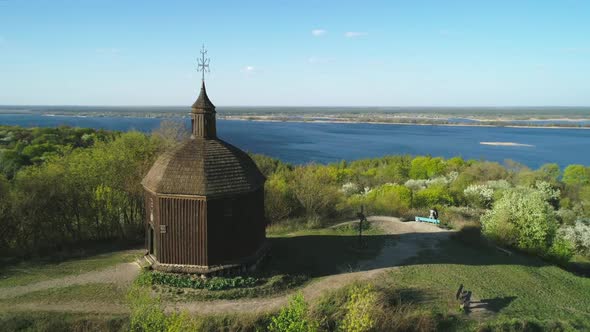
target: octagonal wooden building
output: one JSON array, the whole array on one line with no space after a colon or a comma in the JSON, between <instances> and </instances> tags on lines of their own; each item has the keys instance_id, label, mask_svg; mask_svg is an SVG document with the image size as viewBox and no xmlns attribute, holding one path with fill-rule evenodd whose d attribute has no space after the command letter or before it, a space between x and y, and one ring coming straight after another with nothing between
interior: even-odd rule
<instances>
[{"instance_id":1,"label":"octagonal wooden building","mask_svg":"<svg viewBox=\"0 0 590 332\"><path fill-rule=\"evenodd\" d=\"M255 265L266 252L264 205L264 177L250 157L238 148L217 138L215 105L208 98L203 80L200 95L192 106L191 117L192 134L190 139L160 156L141 183L145 189L146 207L146 249L153 268L158 270L207 274L219 274L240 271Z\"/></svg>"}]
</instances>

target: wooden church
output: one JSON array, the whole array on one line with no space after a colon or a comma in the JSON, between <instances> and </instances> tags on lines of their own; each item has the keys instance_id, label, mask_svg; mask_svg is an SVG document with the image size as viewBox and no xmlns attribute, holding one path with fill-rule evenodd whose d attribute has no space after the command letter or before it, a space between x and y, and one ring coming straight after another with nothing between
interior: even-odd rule
<instances>
[{"instance_id":1,"label":"wooden church","mask_svg":"<svg viewBox=\"0 0 590 332\"><path fill-rule=\"evenodd\" d=\"M171 272L183 272L216 275L240 272L255 266L267 249L265 232L266 224L264 213L264 188L265 178L248 155L236 147L217 138L215 107L208 97L203 79L199 97L192 106L191 117L192 134L190 139L160 156L141 183L145 189L146 207L146 242L148 257L154 269Z\"/></svg>"}]
</instances>

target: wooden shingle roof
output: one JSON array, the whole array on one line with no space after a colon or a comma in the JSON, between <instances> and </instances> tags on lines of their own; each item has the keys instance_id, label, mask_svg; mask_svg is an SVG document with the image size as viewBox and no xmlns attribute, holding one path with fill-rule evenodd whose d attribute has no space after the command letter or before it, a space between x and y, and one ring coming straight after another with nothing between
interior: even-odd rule
<instances>
[{"instance_id":1,"label":"wooden shingle roof","mask_svg":"<svg viewBox=\"0 0 590 332\"><path fill-rule=\"evenodd\" d=\"M193 138L166 152L158 159L143 180L142 185L150 191L161 194L195 195L200 196L221 196L247 192L255 190L263 186L265 179L252 159L244 152L230 144L218 139Z\"/></svg>"},{"instance_id":2,"label":"wooden shingle roof","mask_svg":"<svg viewBox=\"0 0 590 332\"><path fill-rule=\"evenodd\" d=\"M207 95L204 81L203 80L200 93L197 99L193 104L191 108L192 108L192 112L215 112L215 107L213 103L212 103Z\"/></svg>"}]
</instances>

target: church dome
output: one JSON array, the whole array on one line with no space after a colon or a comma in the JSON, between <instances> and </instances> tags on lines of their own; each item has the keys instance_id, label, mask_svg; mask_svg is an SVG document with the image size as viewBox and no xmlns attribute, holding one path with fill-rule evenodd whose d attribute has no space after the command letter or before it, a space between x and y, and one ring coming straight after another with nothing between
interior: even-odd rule
<instances>
[{"instance_id":1,"label":"church dome","mask_svg":"<svg viewBox=\"0 0 590 332\"><path fill-rule=\"evenodd\" d=\"M219 139L209 139L196 137L189 140L163 154L155 163L142 182L143 187L155 193L162 194L206 196L225 196L253 191L263 186L265 179L254 162L247 154L236 147Z\"/></svg>"}]
</instances>

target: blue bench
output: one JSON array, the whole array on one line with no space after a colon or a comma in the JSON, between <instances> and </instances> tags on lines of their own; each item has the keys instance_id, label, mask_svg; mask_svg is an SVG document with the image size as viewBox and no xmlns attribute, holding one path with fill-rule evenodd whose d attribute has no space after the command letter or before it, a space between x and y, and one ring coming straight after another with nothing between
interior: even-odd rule
<instances>
[{"instance_id":1,"label":"blue bench","mask_svg":"<svg viewBox=\"0 0 590 332\"><path fill-rule=\"evenodd\" d=\"M436 224L440 224L440 220L431 218L420 217L416 216L415 219L416 222L426 222Z\"/></svg>"}]
</instances>

